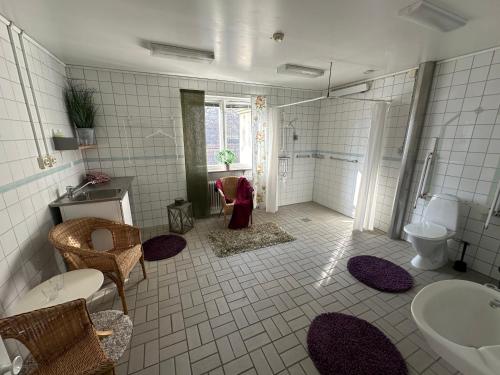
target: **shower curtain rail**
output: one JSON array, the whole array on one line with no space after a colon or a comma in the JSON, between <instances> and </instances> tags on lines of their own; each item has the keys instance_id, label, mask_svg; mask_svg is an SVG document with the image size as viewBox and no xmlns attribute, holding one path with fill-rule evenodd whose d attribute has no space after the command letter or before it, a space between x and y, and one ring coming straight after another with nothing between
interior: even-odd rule
<instances>
[{"instance_id":1,"label":"shower curtain rail","mask_svg":"<svg viewBox=\"0 0 500 375\"><path fill-rule=\"evenodd\" d=\"M392 102L389 100L377 99L373 99L355 98L347 96L321 96L319 97L310 99L297 102L290 103L277 106L275 107L278 108L283 108L291 106L299 105L325 99L347 99L357 101L378 102L384 102L389 104Z\"/></svg>"}]
</instances>

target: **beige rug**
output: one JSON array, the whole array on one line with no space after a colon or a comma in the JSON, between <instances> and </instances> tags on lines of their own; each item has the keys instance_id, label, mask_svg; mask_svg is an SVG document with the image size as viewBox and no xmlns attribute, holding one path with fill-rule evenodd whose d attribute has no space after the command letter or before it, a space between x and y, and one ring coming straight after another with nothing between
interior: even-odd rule
<instances>
[{"instance_id":1,"label":"beige rug","mask_svg":"<svg viewBox=\"0 0 500 375\"><path fill-rule=\"evenodd\" d=\"M269 222L267 223L255 224L248 228L239 230L225 229L212 232L207 236L215 254L219 257L223 257L278 244L293 241L296 239L279 227L276 223Z\"/></svg>"}]
</instances>

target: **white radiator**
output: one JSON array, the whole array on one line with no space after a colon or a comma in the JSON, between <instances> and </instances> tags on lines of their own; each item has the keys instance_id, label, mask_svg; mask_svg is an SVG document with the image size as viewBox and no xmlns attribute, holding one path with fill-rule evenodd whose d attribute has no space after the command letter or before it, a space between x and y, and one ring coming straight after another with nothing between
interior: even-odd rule
<instances>
[{"instance_id":1,"label":"white radiator","mask_svg":"<svg viewBox=\"0 0 500 375\"><path fill-rule=\"evenodd\" d=\"M217 213L218 214L220 212L221 208L220 196L218 192L215 189L215 181L209 181L208 184L209 193L210 201L210 208L211 214Z\"/></svg>"}]
</instances>

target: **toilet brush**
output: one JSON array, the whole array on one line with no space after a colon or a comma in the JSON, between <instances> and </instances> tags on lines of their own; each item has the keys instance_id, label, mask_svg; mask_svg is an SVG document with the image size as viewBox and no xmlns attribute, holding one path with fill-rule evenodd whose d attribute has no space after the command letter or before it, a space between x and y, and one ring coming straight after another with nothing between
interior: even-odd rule
<instances>
[{"instance_id":1,"label":"toilet brush","mask_svg":"<svg viewBox=\"0 0 500 375\"><path fill-rule=\"evenodd\" d=\"M461 241L463 242L463 248L461 256L461 259L454 262L453 269L459 272L466 272L467 270L467 264L468 263L464 262L464 258L466 251L467 247L469 244L469 243L465 241Z\"/></svg>"}]
</instances>

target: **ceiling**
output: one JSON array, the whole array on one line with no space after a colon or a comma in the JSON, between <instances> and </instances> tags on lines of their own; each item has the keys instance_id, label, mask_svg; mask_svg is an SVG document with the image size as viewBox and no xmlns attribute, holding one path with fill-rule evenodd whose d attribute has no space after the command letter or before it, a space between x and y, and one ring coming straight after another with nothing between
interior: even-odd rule
<instances>
[{"instance_id":1,"label":"ceiling","mask_svg":"<svg viewBox=\"0 0 500 375\"><path fill-rule=\"evenodd\" d=\"M397 17L397 11L416 0L160 0L0 0L0 13L14 22L66 63L128 70L174 74L217 79L242 81L303 88L326 88L329 74L320 78L310 79L276 74L276 67L286 62L328 69L329 61L334 60L333 81L335 85L412 68L420 62L448 58L500 45L500 0L434 0L470 20L465 27L446 33L428 29ZM189 62L150 56L149 50L144 46L151 41L215 50L216 60L210 64ZM285 33L284 41L280 45L269 38L278 29ZM368 69L376 69L370 76L362 73Z\"/></svg>"}]
</instances>

